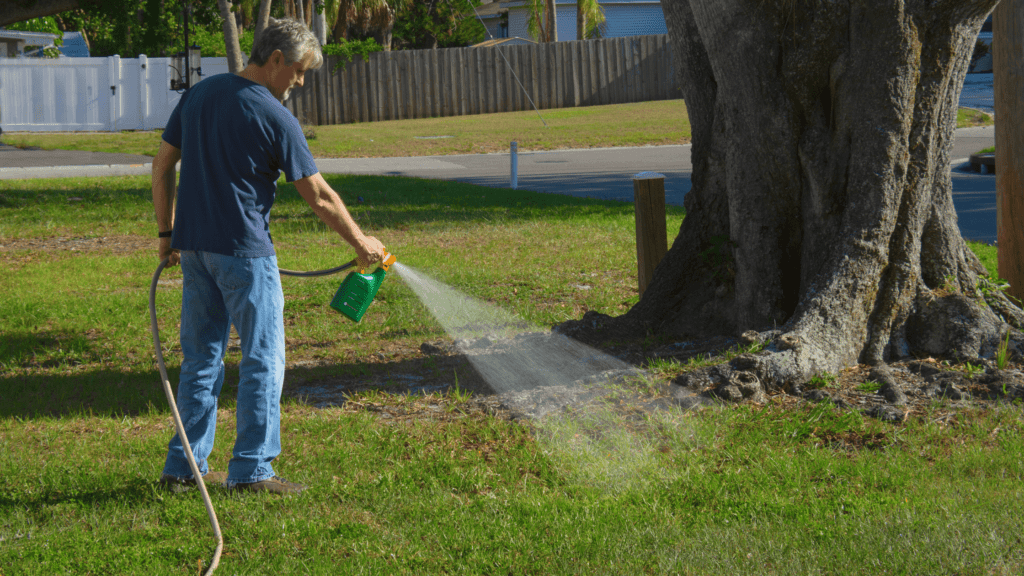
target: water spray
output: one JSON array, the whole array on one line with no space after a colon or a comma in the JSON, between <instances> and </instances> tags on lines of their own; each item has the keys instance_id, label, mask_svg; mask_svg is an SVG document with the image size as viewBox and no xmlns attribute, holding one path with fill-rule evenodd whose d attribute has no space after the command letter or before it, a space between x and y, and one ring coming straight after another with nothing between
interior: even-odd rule
<instances>
[{"instance_id":1,"label":"water spray","mask_svg":"<svg viewBox=\"0 0 1024 576\"><path fill-rule=\"evenodd\" d=\"M156 313L156 293L159 277L169 261L165 258L161 261L154 274L150 287L149 304L151 327L156 357L161 376L162 385L170 407L175 428L185 453L190 468L203 499L216 543L215 548L206 576L211 576L218 566L223 549L223 537L210 496L195 459L178 410L167 372L163 356ZM359 322L374 299L389 267L396 261L396 256L385 252L380 267L370 274L350 272L336 294L330 306L354 321ZM278 272L283 275L303 277L316 277L338 273L358 265L358 259L353 260L338 267L323 270L304 272L282 269Z\"/></svg>"}]
</instances>

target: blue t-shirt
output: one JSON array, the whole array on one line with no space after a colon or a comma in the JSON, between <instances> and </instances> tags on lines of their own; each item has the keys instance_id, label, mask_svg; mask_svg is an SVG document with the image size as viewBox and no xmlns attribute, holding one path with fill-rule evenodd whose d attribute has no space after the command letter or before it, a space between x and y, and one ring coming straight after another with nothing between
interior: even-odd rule
<instances>
[{"instance_id":1,"label":"blue t-shirt","mask_svg":"<svg viewBox=\"0 0 1024 576\"><path fill-rule=\"evenodd\" d=\"M163 140L182 151L172 247L179 250L204 251L240 257L262 257L275 255L269 228L269 214L275 198L277 181L282 170L289 182L316 174L318 170L298 121L265 87L234 74L220 74L203 80L185 93L172 113L162 136Z\"/></svg>"}]
</instances>

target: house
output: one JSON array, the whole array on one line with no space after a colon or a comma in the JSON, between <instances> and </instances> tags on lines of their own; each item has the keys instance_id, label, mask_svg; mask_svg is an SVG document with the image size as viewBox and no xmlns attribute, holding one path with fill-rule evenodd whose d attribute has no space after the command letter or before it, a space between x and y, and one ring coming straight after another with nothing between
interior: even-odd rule
<instances>
[{"instance_id":1,"label":"house","mask_svg":"<svg viewBox=\"0 0 1024 576\"><path fill-rule=\"evenodd\" d=\"M54 48L55 40L57 36L53 34L37 32L30 32L0 29L0 58L43 57L45 48Z\"/></svg>"},{"instance_id":2,"label":"house","mask_svg":"<svg viewBox=\"0 0 1024 576\"><path fill-rule=\"evenodd\" d=\"M608 38L667 34L667 27L659 0L598 0L604 11L606 20L601 31L601 37ZM526 1L522 0L488 2L476 10L488 30L489 38L523 37L530 38L527 26L529 11ZM559 41L576 40L576 0L556 0L557 22L557 33Z\"/></svg>"},{"instance_id":3,"label":"house","mask_svg":"<svg viewBox=\"0 0 1024 576\"><path fill-rule=\"evenodd\" d=\"M0 58L44 57L46 48L56 48L59 52L61 57L89 57L90 53L84 37L81 32L64 32L62 44L59 48L55 46L57 35L48 33L30 32L0 29Z\"/></svg>"},{"instance_id":4,"label":"house","mask_svg":"<svg viewBox=\"0 0 1024 576\"><path fill-rule=\"evenodd\" d=\"M494 38L472 45L475 48L491 47L521 45L534 45L538 43L535 41L518 37Z\"/></svg>"}]
</instances>

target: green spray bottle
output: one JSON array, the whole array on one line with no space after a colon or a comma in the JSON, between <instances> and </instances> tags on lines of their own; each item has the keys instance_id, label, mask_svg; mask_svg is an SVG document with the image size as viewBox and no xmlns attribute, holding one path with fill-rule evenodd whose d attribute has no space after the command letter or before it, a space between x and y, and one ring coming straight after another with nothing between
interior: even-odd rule
<instances>
[{"instance_id":1,"label":"green spray bottle","mask_svg":"<svg viewBox=\"0 0 1024 576\"><path fill-rule=\"evenodd\" d=\"M343 281L330 304L331 307L356 322L360 321L375 297L386 274L391 265L396 261L396 256L386 252L379 268L368 275L361 269L359 273L350 272Z\"/></svg>"}]
</instances>

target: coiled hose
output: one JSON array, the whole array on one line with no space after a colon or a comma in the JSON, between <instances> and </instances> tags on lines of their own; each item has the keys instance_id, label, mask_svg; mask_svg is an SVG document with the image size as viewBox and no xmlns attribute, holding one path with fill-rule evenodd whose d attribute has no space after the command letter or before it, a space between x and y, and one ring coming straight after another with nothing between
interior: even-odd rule
<instances>
[{"instance_id":1,"label":"coiled hose","mask_svg":"<svg viewBox=\"0 0 1024 576\"><path fill-rule=\"evenodd\" d=\"M161 261L154 274L151 284L149 298L149 308L154 346L163 386L171 411L176 431L182 443L185 454L203 499L213 532L216 545L206 576L211 576L218 566L223 549L223 537L211 498L200 473L184 429L169 380L163 356L155 305L158 280L163 270L168 264L168 258ZM354 260L334 268L317 271L303 272L279 269L280 274L292 276L307 277L325 276L343 271L356 265L358 260Z\"/></svg>"}]
</instances>

